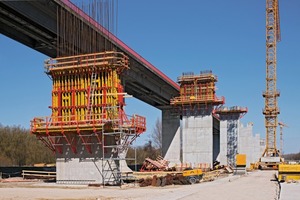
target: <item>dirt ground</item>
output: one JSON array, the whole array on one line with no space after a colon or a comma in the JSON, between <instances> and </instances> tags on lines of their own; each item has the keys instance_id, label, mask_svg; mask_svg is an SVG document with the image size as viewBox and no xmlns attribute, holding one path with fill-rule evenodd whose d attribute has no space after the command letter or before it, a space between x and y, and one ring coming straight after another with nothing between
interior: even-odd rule
<instances>
[{"instance_id":1,"label":"dirt ground","mask_svg":"<svg viewBox=\"0 0 300 200\"><path fill-rule=\"evenodd\" d=\"M277 182L273 181L275 172L273 171L256 171L243 176L230 176L210 182L206 182L192 185L177 185L161 187L146 187L142 188L137 185L131 184L120 187L94 187L71 185L60 185L53 183L31 182L5 183L0 183L0 199L3 200L13 199L32 200L32 199L39 200L77 200L81 199L92 200L102 200L125 199L129 200L134 199L153 199L157 200L164 199L186 199L190 200L195 199L200 199L245 200L269 200L279 199L279 187ZM290 192L281 192L282 194L280 199L285 200L290 200L290 197L300 196L300 184L293 183L289 185L287 183L282 190L289 191L290 186L295 186L291 190L294 194L291 195Z\"/></svg>"}]
</instances>

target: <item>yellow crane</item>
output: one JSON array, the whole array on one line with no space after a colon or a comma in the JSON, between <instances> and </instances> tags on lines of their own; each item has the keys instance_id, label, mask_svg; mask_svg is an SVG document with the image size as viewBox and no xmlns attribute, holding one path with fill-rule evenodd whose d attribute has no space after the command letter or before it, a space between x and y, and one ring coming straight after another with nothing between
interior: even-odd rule
<instances>
[{"instance_id":1,"label":"yellow crane","mask_svg":"<svg viewBox=\"0 0 300 200\"><path fill-rule=\"evenodd\" d=\"M280 153L282 157L283 155L283 127L288 127L288 125L287 125L282 122L278 122L278 124L280 128Z\"/></svg>"},{"instance_id":2,"label":"yellow crane","mask_svg":"<svg viewBox=\"0 0 300 200\"><path fill-rule=\"evenodd\" d=\"M277 79L276 72L276 66L277 62L276 55L276 48L277 44L281 39L280 32L280 28L279 9L278 0L266 0L266 91L262 94L265 99L265 107L263 113L265 117L266 137L266 146L261 158L260 160L260 164L275 168L281 160L279 153L276 146L276 131L278 122L277 120L277 116L280 112L278 106L278 100L277 100L280 95L279 91L277 91L276 83Z\"/></svg>"}]
</instances>

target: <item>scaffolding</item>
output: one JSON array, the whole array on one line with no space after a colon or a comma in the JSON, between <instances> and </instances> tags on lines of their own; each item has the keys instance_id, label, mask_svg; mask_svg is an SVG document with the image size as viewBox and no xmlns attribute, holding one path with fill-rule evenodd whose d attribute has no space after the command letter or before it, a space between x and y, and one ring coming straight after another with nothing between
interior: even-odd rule
<instances>
[{"instance_id":1,"label":"scaffolding","mask_svg":"<svg viewBox=\"0 0 300 200\"><path fill-rule=\"evenodd\" d=\"M171 99L170 104L180 109L183 114L188 110L195 109L200 109L204 106L209 106L207 105L216 106L221 105L225 103L225 97L218 98L216 95L216 91L215 82L217 82L217 76L212 73L209 69L208 71L201 71L199 75L195 75L194 73L190 72L181 74L183 76L178 77L177 81L180 85L180 96Z\"/></svg>"},{"instance_id":2,"label":"scaffolding","mask_svg":"<svg viewBox=\"0 0 300 200\"><path fill-rule=\"evenodd\" d=\"M53 82L52 97L52 104L50 107L53 114L49 117L36 117L31 122L31 132L37 136L46 146L56 153L63 154L63 144L68 145L73 153L77 155L77 151L79 142L84 146L86 151L90 154L94 153L95 145L102 150L102 164L109 165L102 169L103 185L110 182L121 183L120 168L119 162L125 159L128 146L142 133L146 130L146 121L144 117L138 115L134 115L130 118L125 114L124 110L126 93L124 93L120 77L121 73L128 68L128 57L119 52L110 51L108 52L96 53L50 59L45 61L45 69L48 76L50 76Z\"/></svg>"},{"instance_id":3,"label":"scaffolding","mask_svg":"<svg viewBox=\"0 0 300 200\"><path fill-rule=\"evenodd\" d=\"M242 118L248 111L248 109L243 107L238 106L228 107L223 106L218 108L214 109L214 114L218 115L217 117L221 120L226 120L227 122L227 165L232 167L236 167L236 156L238 153L238 120Z\"/></svg>"}]
</instances>

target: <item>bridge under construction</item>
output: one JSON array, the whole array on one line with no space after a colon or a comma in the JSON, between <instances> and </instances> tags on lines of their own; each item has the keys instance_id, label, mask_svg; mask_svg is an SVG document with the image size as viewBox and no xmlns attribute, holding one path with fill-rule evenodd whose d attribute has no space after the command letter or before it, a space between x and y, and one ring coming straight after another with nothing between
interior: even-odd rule
<instances>
[{"instance_id":1,"label":"bridge under construction","mask_svg":"<svg viewBox=\"0 0 300 200\"><path fill-rule=\"evenodd\" d=\"M111 20L115 11L113 1L100 1L89 6L80 8L68 0L37 1L16 3L11 1L0 2L1 32L51 57L45 61L45 71L52 81L52 93L51 116L36 117L31 120L31 132L56 154L57 182L62 183L88 184L92 183L111 184L122 184L122 172L129 172L126 162L126 155L128 148L137 137L146 131L146 119L142 113L127 115L124 110L126 105L125 99L133 96L161 110L162 114L162 150L164 158L174 166L179 165L187 167L212 168L214 161L218 160L222 164L234 167L236 162L235 158L238 153L248 154L247 165L258 160L261 155L261 141L259 135L252 136L252 123L244 127L239 120L248 112L247 108L238 106L225 107L225 97L217 97L216 88L217 76L208 70L196 74L189 72L178 77L177 84L117 38L114 34L116 24Z\"/></svg>"}]
</instances>

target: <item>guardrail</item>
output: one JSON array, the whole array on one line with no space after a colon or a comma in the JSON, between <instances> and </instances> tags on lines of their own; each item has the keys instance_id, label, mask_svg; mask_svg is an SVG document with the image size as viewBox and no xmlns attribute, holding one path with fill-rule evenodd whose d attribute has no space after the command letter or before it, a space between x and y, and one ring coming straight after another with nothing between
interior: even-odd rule
<instances>
[{"instance_id":1,"label":"guardrail","mask_svg":"<svg viewBox=\"0 0 300 200\"><path fill-rule=\"evenodd\" d=\"M38 171L26 170L22 170L22 173L23 179L51 179L56 178L56 172L44 171Z\"/></svg>"}]
</instances>

